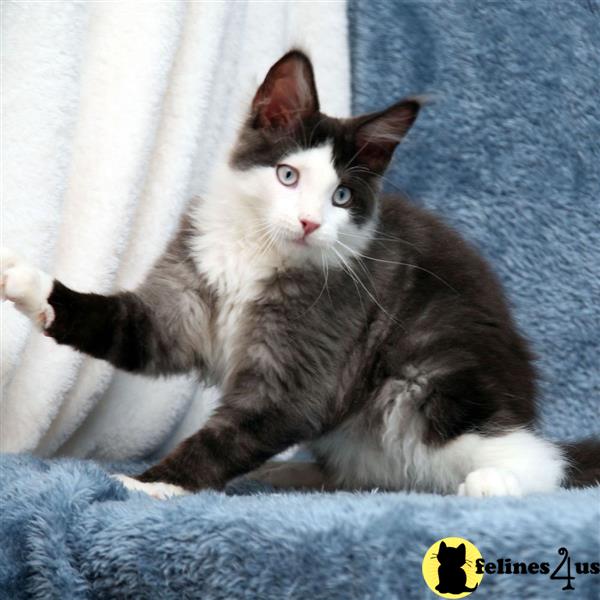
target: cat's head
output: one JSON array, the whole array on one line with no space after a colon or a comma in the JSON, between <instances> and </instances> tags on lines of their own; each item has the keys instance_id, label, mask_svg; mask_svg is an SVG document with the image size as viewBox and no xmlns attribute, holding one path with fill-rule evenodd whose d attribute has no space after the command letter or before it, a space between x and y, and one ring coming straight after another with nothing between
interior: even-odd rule
<instances>
[{"instance_id":1,"label":"cat's head","mask_svg":"<svg viewBox=\"0 0 600 600\"><path fill-rule=\"evenodd\" d=\"M380 178L388 165L394 151L416 119L421 103L416 99L405 99L382 111L348 119L331 118L321 113L312 65L307 56L294 49L273 65L255 94L248 119L242 129L229 163L237 186L237 196L242 198L245 204L244 210L250 211L247 227L255 227L266 240L270 234L273 241L272 247L285 256L306 260L339 262L339 258L363 249L372 238L377 216L377 196Z\"/></svg>"},{"instance_id":2,"label":"cat's head","mask_svg":"<svg viewBox=\"0 0 600 600\"><path fill-rule=\"evenodd\" d=\"M447 546L444 541L441 541L438 551L437 558L440 563L445 566L462 567L466 561L466 548L464 543L462 543L456 547Z\"/></svg>"}]
</instances>

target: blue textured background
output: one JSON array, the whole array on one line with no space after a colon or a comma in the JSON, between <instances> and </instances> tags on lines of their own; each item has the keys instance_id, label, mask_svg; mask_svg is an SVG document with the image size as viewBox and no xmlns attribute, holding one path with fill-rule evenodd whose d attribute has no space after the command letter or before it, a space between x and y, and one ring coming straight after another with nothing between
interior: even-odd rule
<instances>
[{"instance_id":1,"label":"blue textured background","mask_svg":"<svg viewBox=\"0 0 600 600\"><path fill-rule=\"evenodd\" d=\"M354 113L381 108L409 94L432 93L436 101L423 111L405 143L397 153L386 187L406 190L410 197L439 213L483 250L503 279L521 328L532 341L540 363L543 430L553 438L572 439L600 431L600 8L597 0L457 1L350 0L350 37L352 45Z\"/></svg>"},{"instance_id":2,"label":"blue textured background","mask_svg":"<svg viewBox=\"0 0 600 600\"><path fill-rule=\"evenodd\" d=\"M408 93L436 92L439 101L426 109L398 156L388 185L404 187L416 200L440 212L481 247L496 266L508 288L520 323L535 343L544 375L546 432L565 439L598 430L600 295L600 9L595 1L465 2L352 2L349 14L357 111L381 107ZM209 491L163 503L137 493L128 493L99 465L85 461L61 460L43 461L27 456L0 456L0 599L101 598L306 599L321 600L433 598L421 578L421 560L428 547L440 538L457 535L472 540L488 561L501 557L557 564L557 548L567 546L574 562L600 560L600 488L518 498L475 499L424 494L266 494L234 497ZM567 598L562 582L534 575L485 576L474 598ZM570 597L596 600L600 595L600 576L577 576ZM140 464L119 467L119 471L140 470Z\"/></svg>"}]
</instances>

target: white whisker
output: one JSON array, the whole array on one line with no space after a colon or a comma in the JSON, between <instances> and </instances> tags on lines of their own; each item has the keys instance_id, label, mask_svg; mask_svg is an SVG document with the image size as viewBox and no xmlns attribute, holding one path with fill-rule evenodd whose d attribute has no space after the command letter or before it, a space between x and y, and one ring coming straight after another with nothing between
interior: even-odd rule
<instances>
[{"instance_id":1,"label":"white whisker","mask_svg":"<svg viewBox=\"0 0 600 600\"><path fill-rule=\"evenodd\" d=\"M311 303L309 307L299 315L296 319L300 318L309 312L318 302L322 296L326 288L327 284L327 279L326 274L324 269L322 269L324 278L323 286L322 286L318 295L315 300ZM321 255L323 258L323 254L321 250Z\"/></svg>"},{"instance_id":2,"label":"white whisker","mask_svg":"<svg viewBox=\"0 0 600 600\"><path fill-rule=\"evenodd\" d=\"M435 273L423 267L408 263L376 258L365 255L354 250L337 239L336 243L338 243L350 252L356 256L378 262L408 267L423 271L431 275L445 285L451 290L458 295L461 295L456 289L441 277Z\"/></svg>"},{"instance_id":3,"label":"white whisker","mask_svg":"<svg viewBox=\"0 0 600 600\"><path fill-rule=\"evenodd\" d=\"M403 325L389 313L373 295L364 284L339 252L334 248L332 248L333 250L348 270L348 274L352 277L354 281L360 283L360 284L370 298L388 318L403 328Z\"/></svg>"},{"instance_id":4,"label":"white whisker","mask_svg":"<svg viewBox=\"0 0 600 600\"><path fill-rule=\"evenodd\" d=\"M401 238L395 237L384 233L374 229L373 232L379 234L378 236L371 236L367 235L355 234L343 232L339 232L339 235L354 237L361 239L371 240L376 241L381 241L398 242L406 244L411 246L415 248L419 251L415 244Z\"/></svg>"}]
</instances>

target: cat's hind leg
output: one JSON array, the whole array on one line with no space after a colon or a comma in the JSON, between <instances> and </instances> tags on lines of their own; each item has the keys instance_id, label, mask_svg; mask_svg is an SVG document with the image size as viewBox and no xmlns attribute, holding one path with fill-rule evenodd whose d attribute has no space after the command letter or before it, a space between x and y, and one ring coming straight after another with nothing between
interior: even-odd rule
<instances>
[{"instance_id":1,"label":"cat's hind leg","mask_svg":"<svg viewBox=\"0 0 600 600\"><path fill-rule=\"evenodd\" d=\"M248 478L271 486L277 489L292 489L310 491L332 491L339 488L332 482L324 470L318 463L312 462L277 461L269 461L247 475Z\"/></svg>"},{"instance_id":2,"label":"cat's hind leg","mask_svg":"<svg viewBox=\"0 0 600 600\"><path fill-rule=\"evenodd\" d=\"M516 475L510 470L491 467L487 467L471 471L466 477L463 483L459 485L457 493L460 496L484 497L487 496L519 496L523 495L522 487Z\"/></svg>"},{"instance_id":3,"label":"cat's hind leg","mask_svg":"<svg viewBox=\"0 0 600 600\"><path fill-rule=\"evenodd\" d=\"M498 496L519 496L534 493L544 493L551 492L559 488L564 478L567 464L559 447L527 430L518 430L500 435L465 434L449 443L447 451L453 454L453 460L458 460L461 454L469 467L456 492L460 495L475 497Z\"/></svg>"}]
</instances>

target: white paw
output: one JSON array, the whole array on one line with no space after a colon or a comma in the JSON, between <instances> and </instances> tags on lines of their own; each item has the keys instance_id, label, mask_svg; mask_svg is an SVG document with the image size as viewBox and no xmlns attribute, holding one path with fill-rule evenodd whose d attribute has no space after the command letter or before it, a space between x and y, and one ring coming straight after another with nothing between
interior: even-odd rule
<instances>
[{"instance_id":1,"label":"white paw","mask_svg":"<svg viewBox=\"0 0 600 600\"><path fill-rule=\"evenodd\" d=\"M0 298L12 301L17 309L35 322L42 328L48 328L54 319L54 310L47 300L52 290L53 280L49 275L28 264L26 260L8 248L0 248Z\"/></svg>"},{"instance_id":2,"label":"white paw","mask_svg":"<svg viewBox=\"0 0 600 600\"><path fill-rule=\"evenodd\" d=\"M517 478L511 471L497 468L481 468L469 473L463 483L458 486L458 496L484 497L491 496L521 496L522 492L521 487Z\"/></svg>"},{"instance_id":3,"label":"white paw","mask_svg":"<svg viewBox=\"0 0 600 600\"><path fill-rule=\"evenodd\" d=\"M190 492L178 486L172 484L159 482L149 483L141 482L128 476L120 474L116 474L111 476L120 481L128 490L141 491L157 499L164 500L174 496L190 494Z\"/></svg>"}]
</instances>

